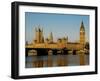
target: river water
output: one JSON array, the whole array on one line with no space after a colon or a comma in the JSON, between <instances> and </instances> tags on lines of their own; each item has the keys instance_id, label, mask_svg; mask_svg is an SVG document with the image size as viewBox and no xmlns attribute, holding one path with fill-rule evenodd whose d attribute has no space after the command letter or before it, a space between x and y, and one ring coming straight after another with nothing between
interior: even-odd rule
<instances>
[{"instance_id":1,"label":"river water","mask_svg":"<svg viewBox=\"0 0 100 81\"><path fill-rule=\"evenodd\" d=\"M26 68L32 68L47 67L54 67L69 66L76 66L85 65L89 65L89 54L83 54L85 55L79 54L81 55L76 54L76 55L71 54L67 55L62 55L58 54L60 55L51 55L37 56L26 56L26 60L25 65Z\"/></svg>"}]
</instances>

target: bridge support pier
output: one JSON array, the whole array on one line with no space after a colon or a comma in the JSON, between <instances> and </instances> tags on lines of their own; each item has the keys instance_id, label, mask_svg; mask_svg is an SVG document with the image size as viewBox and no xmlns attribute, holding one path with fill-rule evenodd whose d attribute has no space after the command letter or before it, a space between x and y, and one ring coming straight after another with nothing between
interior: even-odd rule
<instances>
[{"instance_id":1,"label":"bridge support pier","mask_svg":"<svg viewBox=\"0 0 100 81\"><path fill-rule=\"evenodd\" d=\"M53 50L48 50L48 55L52 55L53 54Z\"/></svg>"}]
</instances>

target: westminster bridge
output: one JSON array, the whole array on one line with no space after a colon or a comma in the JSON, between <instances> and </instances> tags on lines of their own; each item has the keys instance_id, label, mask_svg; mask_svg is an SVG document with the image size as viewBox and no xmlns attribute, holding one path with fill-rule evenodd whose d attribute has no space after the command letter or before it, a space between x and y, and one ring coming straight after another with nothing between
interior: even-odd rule
<instances>
[{"instance_id":1,"label":"westminster bridge","mask_svg":"<svg viewBox=\"0 0 100 81\"><path fill-rule=\"evenodd\" d=\"M26 56L35 55L51 55L64 54L77 54L84 53L88 52L84 50L80 50L79 48L70 48L62 47L64 48L59 47L53 48L55 47L49 47L51 48L43 47L45 48L41 47L43 48L39 47L27 46L26 46L25 50Z\"/></svg>"}]
</instances>

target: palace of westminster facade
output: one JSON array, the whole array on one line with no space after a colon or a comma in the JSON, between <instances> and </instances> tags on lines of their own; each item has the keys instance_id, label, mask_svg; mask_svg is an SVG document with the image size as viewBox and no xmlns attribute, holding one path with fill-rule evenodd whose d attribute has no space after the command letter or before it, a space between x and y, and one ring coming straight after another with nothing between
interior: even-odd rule
<instances>
[{"instance_id":1,"label":"palace of westminster facade","mask_svg":"<svg viewBox=\"0 0 100 81\"><path fill-rule=\"evenodd\" d=\"M48 38L44 39L43 30L43 29L38 28L40 27L36 28L35 29L35 40L34 38L31 44L26 44L26 48L52 48L50 49L57 48L55 49L59 48L57 49L61 48L59 49L65 48L71 50L69 49L73 50L72 49L76 50L80 50L84 49L85 43L85 28L83 22L81 22L80 29L80 33L79 31L80 37L78 38L80 38L78 42L70 42L68 41L68 37L65 37L57 39L56 43L53 39L53 36L52 31L50 34Z\"/></svg>"}]
</instances>

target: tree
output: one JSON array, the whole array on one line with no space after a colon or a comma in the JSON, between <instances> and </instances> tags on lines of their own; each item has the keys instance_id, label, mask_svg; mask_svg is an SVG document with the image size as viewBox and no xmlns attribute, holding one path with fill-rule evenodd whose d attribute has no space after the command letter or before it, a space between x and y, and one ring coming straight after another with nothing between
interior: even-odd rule
<instances>
[{"instance_id":1,"label":"tree","mask_svg":"<svg viewBox=\"0 0 100 81\"><path fill-rule=\"evenodd\" d=\"M85 48L89 50L89 46L90 46L88 41L87 43L86 41Z\"/></svg>"}]
</instances>

